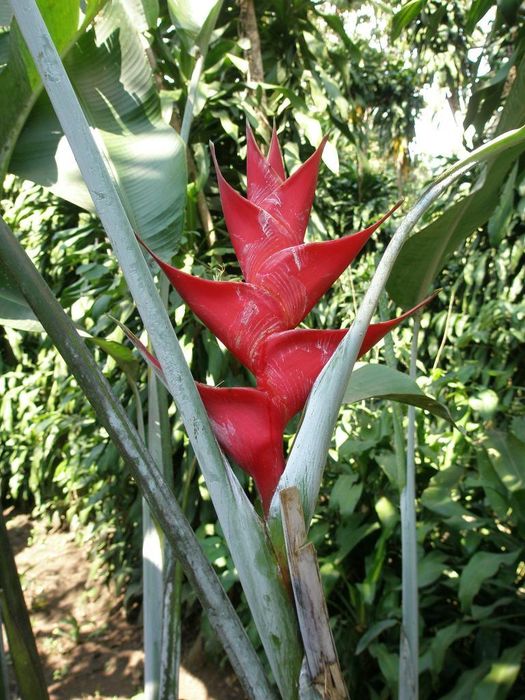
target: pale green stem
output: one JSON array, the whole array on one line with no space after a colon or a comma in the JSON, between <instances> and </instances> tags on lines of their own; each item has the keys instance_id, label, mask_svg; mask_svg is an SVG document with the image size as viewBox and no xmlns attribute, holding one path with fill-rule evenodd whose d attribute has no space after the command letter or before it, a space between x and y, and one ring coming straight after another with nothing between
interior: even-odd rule
<instances>
[{"instance_id":1,"label":"pale green stem","mask_svg":"<svg viewBox=\"0 0 525 700\"><path fill-rule=\"evenodd\" d=\"M188 89L188 93L181 127L180 136L187 146L188 145L191 126L192 121L198 85L202 72L204 64L204 54L199 54L196 60L193 70Z\"/></svg>"},{"instance_id":2,"label":"pale green stem","mask_svg":"<svg viewBox=\"0 0 525 700\"><path fill-rule=\"evenodd\" d=\"M400 493L404 487L406 479L406 460L403 433L403 411L401 406L396 402L391 402L394 433L394 449L397 468L396 472L397 476L396 481ZM387 334L384 339L384 351L386 362L392 369L396 369L396 361L393 340L391 334ZM381 321L389 319L385 295L380 298L379 306Z\"/></svg>"},{"instance_id":3,"label":"pale green stem","mask_svg":"<svg viewBox=\"0 0 525 700\"><path fill-rule=\"evenodd\" d=\"M164 578L163 572L165 555L165 548L162 535L144 498L142 508L143 523L142 562L143 571L144 661L144 700L158 700L159 695L162 649ZM167 465L164 459L162 428L158 390L158 383L154 374L150 372L148 376L148 420L147 443L150 454L167 482Z\"/></svg>"},{"instance_id":4,"label":"pale green stem","mask_svg":"<svg viewBox=\"0 0 525 700\"><path fill-rule=\"evenodd\" d=\"M275 554L268 540L264 526L219 448L203 405L179 344L113 182L69 80L34 0L17 0L13 8L19 25L93 200L95 207L120 263L128 285L164 373L168 388L174 398L205 479L258 631L274 675L284 699L295 698L302 654L294 611L280 575ZM254 697L265 697L258 690Z\"/></svg>"},{"instance_id":5,"label":"pale green stem","mask_svg":"<svg viewBox=\"0 0 525 700\"><path fill-rule=\"evenodd\" d=\"M165 605L163 639L161 663L166 664L171 663L172 667L178 669L180 665L181 651L181 625L183 570L178 559L173 567L173 559L169 558L166 565L165 594ZM178 677L176 679L168 673L161 673L161 680L159 695L160 700L169 700L173 697L178 697ZM196 459L193 458L190 465L185 474L181 502L181 509L185 513L187 509L191 484L196 467ZM170 676L177 681L176 685L170 687L169 680Z\"/></svg>"},{"instance_id":6,"label":"pale green stem","mask_svg":"<svg viewBox=\"0 0 525 700\"><path fill-rule=\"evenodd\" d=\"M400 639L399 692L399 700L418 700L418 663L419 651L418 628L418 591L417 558L416 499L415 449L416 420L414 406L409 406L408 414L406 458L406 483L401 493L401 534L402 556L402 623ZM420 321L419 314L414 321L409 376L415 381L416 373L417 351Z\"/></svg>"},{"instance_id":7,"label":"pale green stem","mask_svg":"<svg viewBox=\"0 0 525 700\"><path fill-rule=\"evenodd\" d=\"M436 370L439 365L440 359L445 347L448 338L449 326L453 308L456 292L458 287L459 279L454 285L451 291L449 303L442 339L436 355L434 363L432 367L432 373Z\"/></svg>"},{"instance_id":8,"label":"pale green stem","mask_svg":"<svg viewBox=\"0 0 525 700\"><path fill-rule=\"evenodd\" d=\"M6 274L19 288L60 352L85 395L92 405L99 419L121 454L147 500L153 514L161 526L176 554L183 564L185 573L198 595L210 621L249 697L255 700L266 700L274 697L259 660L223 588L174 496L122 406L115 398L109 385L72 323L4 221L0 216L0 255Z\"/></svg>"},{"instance_id":9,"label":"pale green stem","mask_svg":"<svg viewBox=\"0 0 525 700\"><path fill-rule=\"evenodd\" d=\"M162 570L157 570L155 581L157 590L148 607L156 607L157 611L151 610L150 617L161 615L160 623L156 628L155 637L160 639L160 663L150 670L158 677L158 692L147 694L145 700L168 700L172 697L178 698L179 673L181 646L181 604L183 573L181 566L168 547L162 548L159 532L157 546L162 553ZM171 468L171 433L168 412L167 392L165 388L151 372L149 376L150 387L154 384L157 398L159 429L152 437L161 441L162 466L163 472L168 481L172 479ZM204 64L204 55L198 55L190 81L180 134L187 149L198 86ZM170 285L168 280L163 274L160 279L160 297L166 309L168 305ZM149 399L150 412L153 409ZM185 512L184 502L181 509ZM154 523L150 523L149 527L154 527ZM158 593L162 593L162 597L158 598Z\"/></svg>"},{"instance_id":10,"label":"pale green stem","mask_svg":"<svg viewBox=\"0 0 525 700\"><path fill-rule=\"evenodd\" d=\"M142 520L143 536L142 547L143 565L144 669L144 692L145 700L158 700L159 674L161 652L162 607L161 602L163 597L162 584L162 548L160 540L161 536L152 517L145 498L142 498ZM148 391L150 411L148 425L148 443L149 451L165 477L157 452L160 447L152 438L152 432L156 437L161 426L152 426L152 413L157 401L156 394L152 396ZM146 443L146 435L142 403L136 382L130 379L129 381L134 395L137 413L137 429L142 440ZM150 372L148 389L156 379Z\"/></svg>"},{"instance_id":11,"label":"pale green stem","mask_svg":"<svg viewBox=\"0 0 525 700\"><path fill-rule=\"evenodd\" d=\"M128 376L128 382L131 388L134 397L136 408L136 420L137 430L142 440L145 441L146 439L145 432L144 415L139 391L136 382Z\"/></svg>"}]
</instances>

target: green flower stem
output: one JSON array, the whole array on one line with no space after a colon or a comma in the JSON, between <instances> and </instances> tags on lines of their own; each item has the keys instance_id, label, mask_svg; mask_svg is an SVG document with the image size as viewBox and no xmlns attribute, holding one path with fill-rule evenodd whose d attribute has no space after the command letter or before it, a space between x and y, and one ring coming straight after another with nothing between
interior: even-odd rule
<instances>
[{"instance_id":1,"label":"green flower stem","mask_svg":"<svg viewBox=\"0 0 525 700\"><path fill-rule=\"evenodd\" d=\"M400 641L399 700L417 700L419 671L418 666L419 649L418 628L418 591L417 558L416 502L415 445L415 434L416 430L415 407L409 405L408 414L406 455L406 482L401 494L400 506L401 510L402 579L402 621ZM416 374L417 349L420 324L419 314L415 317L411 348L410 377L415 380Z\"/></svg>"},{"instance_id":2,"label":"green flower stem","mask_svg":"<svg viewBox=\"0 0 525 700\"><path fill-rule=\"evenodd\" d=\"M394 434L394 449L396 461L396 481L400 493L406 484L406 459L403 435L403 410L397 401L391 402ZM387 365L396 370L396 362L393 342L391 334L387 334L384 339L384 352ZM379 302L380 316L382 321L387 320L388 316L387 306L385 296L382 295Z\"/></svg>"},{"instance_id":3,"label":"green flower stem","mask_svg":"<svg viewBox=\"0 0 525 700\"><path fill-rule=\"evenodd\" d=\"M8 535L0 503L0 606L9 644L11 658L20 691L21 697L33 700L48 700L48 694L45 680L36 645L13 554L8 538ZM8 697L6 688L6 698Z\"/></svg>"},{"instance_id":4,"label":"green flower stem","mask_svg":"<svg viewBox=\"0 0 525 700\"><path fill-rule=\"evenodd\" d=\"M159 540L156 547L162 548L162 570L156 570L157 588L163 591L162 605L156 594L148 602L151 618L162 615L154 635L160 639L159 649L160 655L159 664L155 658L150 666L150 676L158 677L158 692L151 693L151 700L167 700L171 697L178 698L179 674L181 647L181 609L183 574L181 565L174 556L172 551ZM154 449L158 452L161 459L163 474L171 486L173 478L172 469L171 430L168 412L168 397L166 389L151 371L148 380L149 387L148 398L149 409L158 425L157 429L149 432L149 444L151 450L151 441L155 442ZM198 86L204 64L204 55L198 55L190 81L180 134L187 149ZM161 273L160 278L160 297L167 310L168 306L170 286L168 279ZM183 498L181 506L185 514L186 510ZM145 523L149 515L144 511ZM154 523L150 522L149 528L154 527Z\"/></svg>"},{"instance_id":5,"label":"green flower stem","mask_svg":"<svg viewBox=\"0 0 525 700\"><path fill-rule=\"evenodd\" d=\"M212 625L222 643L234 669L251 699L262 700L274 697L259 660L227 596L173 495L122 406L115 398L108 383L78 334L71 319L67 316L7 225L0 216L0 256L7 274L17 285L57 347L87 398L93 406L101 423L106 429L125 461L147 500L153 514L161 526L177 556L183 564L185 573L197 593Z\"/></svg>"},{"instance_id":6,"label":"green flower stem","mask_svg":"<svg viewBox=\"0 0 525 700\"><path fill-rule=\"evenodd\" d=\"M194 108L197 95L197 90L204 65L205 56L201 53L200 53L197 58L191 75L187 98L181 127L180 136L188 148L190 130L193 119Z\"/></svg>"},{"instance_id":7,"label":"green flower stem","mask_svg":"<svg viewBox=\"0 0 525 700\"><path fill-rule=\"evenodd\" d=\"M165 611L163 621L163 640L161 662L166 668L169 664L174 669L178 669L180 665L181 649L181 622L182 602L183 568L178 560L174 560L170 551L168 549L165 578ZM172 673L161 673L159 695L160 700L169 700L173 697L178 697L178 672L176 678ZM193 458L184 475L184 481L181 498L181 509L185 514L187 510L191 484L196 468L196 459Z\"/></svg>"},{"instance_id":8,"label":"green flower stem","mask_svg":"<svg viewBox=\"0 0 525 700\"><path fill-rule=\"evenodd\" d=\"M63 130L68 140L102 223L110 240L166 378L167 385L176 403L192 444L204 477L272 670L284 698L295 698L302 654L294 611L279 572L275 554L268 540L264 526L218 447L205 410L179 344L113 182L65 71L34 0L17 0L12 9L38 69Z\"/></svg>"},{"instance_id":9,"label":"green flower stem","mask_svg":"<svg viewBox=\"0 0 525 700\"><path fill-rule=\"evenodd\" d=\"M144 498L142 504L142 528L143 532L142 549L144 638L144 700L159 700L162 647L164 580L163 572L167 550L171 548L166 545L162 533ZM167 401L161 406L161 391L165 393L164 387L160 388L155 375L150 371L148 375L148 408L147 443L149 452L169 487L174 488L169 474L171 462L170 429L167 411ZM168 673L172 670L169 665L164 667Z\"/></svg>"}]
</instances>

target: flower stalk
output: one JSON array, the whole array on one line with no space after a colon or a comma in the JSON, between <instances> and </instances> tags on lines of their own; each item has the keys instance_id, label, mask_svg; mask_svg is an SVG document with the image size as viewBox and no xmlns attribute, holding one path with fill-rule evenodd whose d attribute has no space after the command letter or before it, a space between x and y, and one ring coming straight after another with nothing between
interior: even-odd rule
<instances>
[{"instance_id":1,"label":"flower stalk","mask_svg":"<svg viewBox=\"0 0 525 700\"><path fill-rule=\"evenodd\" d=\"M418 615L417 531L416 526L416 496L415 443L416 423L414 406L408 406L408 413L406 456L406 479L400 496L402 563L402 620L400 640L399 693L399 700L418 700L419 671L418 666L419 650ZM416 380L416 366L420 319L416 317L414 323L410 363L410 378Z\"/></svg>"}]
</instances>

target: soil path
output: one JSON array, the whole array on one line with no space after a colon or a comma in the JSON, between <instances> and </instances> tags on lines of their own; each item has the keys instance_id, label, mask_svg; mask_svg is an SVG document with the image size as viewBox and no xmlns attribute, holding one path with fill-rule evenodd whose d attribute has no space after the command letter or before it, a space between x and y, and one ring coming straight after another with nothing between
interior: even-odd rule
<instances>
[{"instance_id":1,"label":"soil path","mask_svg":"<svg viewBox=\"0 0 525 700\"><path fill-rule=\"evenodd\" d=\"M141 693L143 668L142 629L127 622L121 604L101 582L92 577L86 552L76 544L73 533L61 531L47 532L42 525L31 521L26 515L7 516L7 525L40 655L44 665L51 700L127 700ZM180 698L186 700L245 700L234 675L211 664L195 645L181 671Z\"/></svg>"}]
</instances>

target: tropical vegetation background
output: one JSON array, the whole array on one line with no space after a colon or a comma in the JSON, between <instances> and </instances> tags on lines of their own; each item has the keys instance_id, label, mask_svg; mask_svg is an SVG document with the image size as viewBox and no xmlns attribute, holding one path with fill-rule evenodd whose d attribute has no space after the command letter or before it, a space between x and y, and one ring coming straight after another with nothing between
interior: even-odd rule
<instances>
[{"instance_id":1,"label":"tropical vegetation background","mask_svg":"<svg viewBox=\"0 0 525 700\"><path fill-rule=\"evenodd\" d=\"M369 225L403 196L409 204L446 165L496 134L525 124L525 7L517 0L413 0L407 3L295 0L223 0L211 35L196 96L185 175L185 153L172 131L180 129L198 46L192 17L177 14L180 2L93 0L82 5L86 20L79 22L78 3L40 0L72 81L125 189L140 234L179 267L217 280L239 275L222 216L208 142L213 141L228 181L243 190L246 122L266 144L275 123L289 171L308 156L326 133L329 137L308 234L310 240L338 237ZM400 255L381 310L385 317L413 303L421 284L417 255L433 256L439 294L423 315L417 368L420 386L447 405L457 425L418 411L417 484L422 698L494 700L524 697L525 536L525 298L525 163L518 150L467 176L435 205L420 227L426 247ZM0 267L0 493L3 503L73 529L116 592L130 607L141 601L141 498L112 445L48 337L30 317ZM140 335L143 329L98 219L94 216L47 98L24 62L25 50L6 3L0 3L0 114L2 211L64 307L87 336L98 363L135 420L146 410L146 367L125 340L117 319ZM343 409L333 443L311 534L318 553L336 644L353 698L396 698L401 587L400 572L399 478L393 441L393 404L371 401ZM193 527L256 644L257 636L205 487L178 416L170 409L173 478ZM250 377L171 291L171 314L195 379L249 385ZM389 221L305 322L312 328L348 327L396 221ZM407 368L412 329L406 323L371 357ZM198 620L211 658L222 654L190 586L183 584L183 620ZM429 122L429 99L437 106L441 121Z\"/></svg>"}]
</instances>

